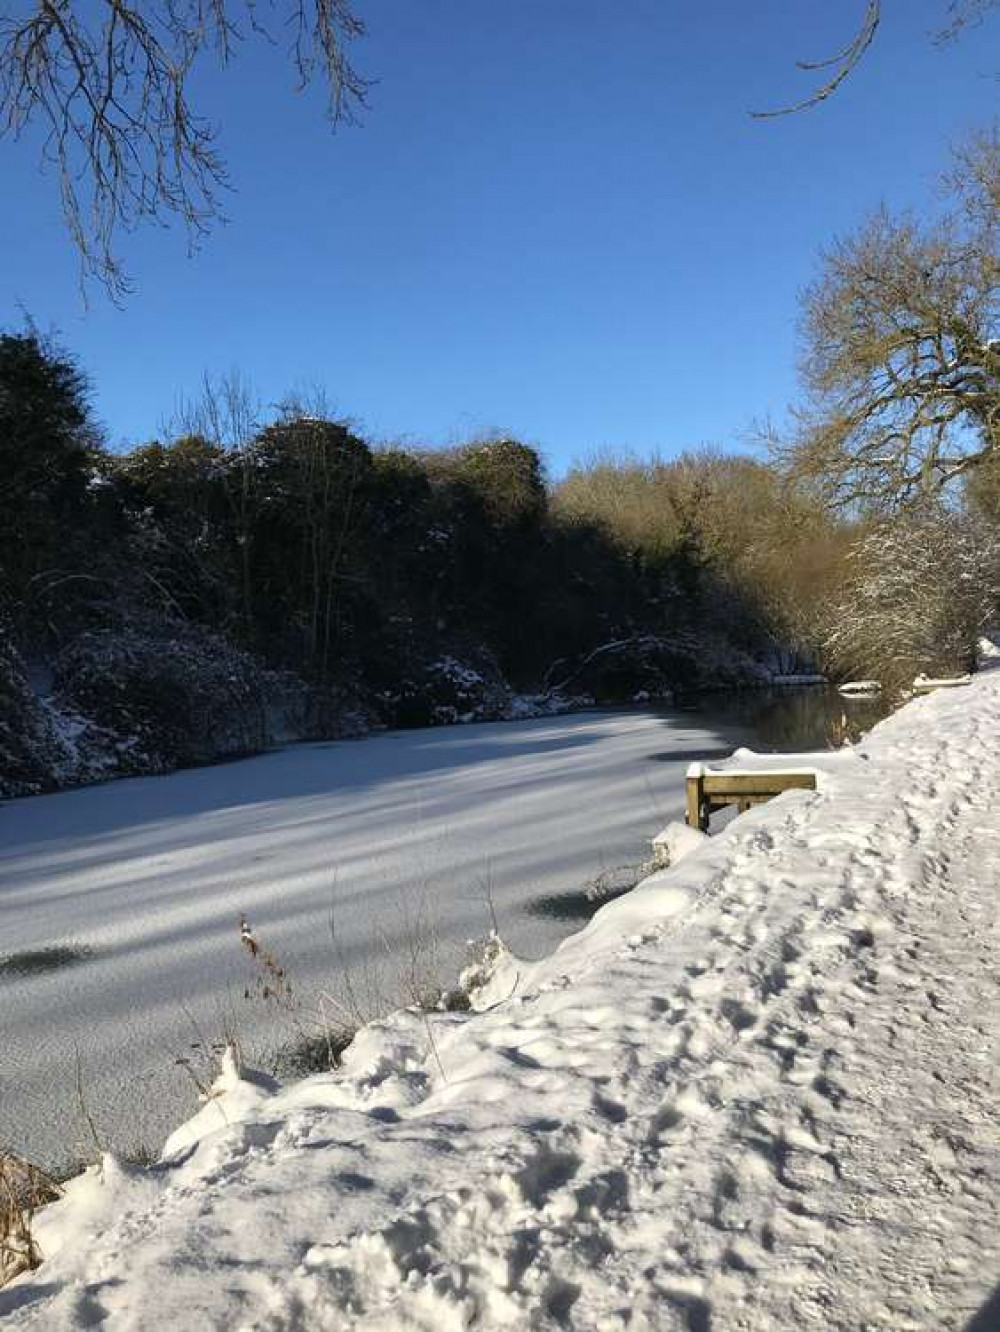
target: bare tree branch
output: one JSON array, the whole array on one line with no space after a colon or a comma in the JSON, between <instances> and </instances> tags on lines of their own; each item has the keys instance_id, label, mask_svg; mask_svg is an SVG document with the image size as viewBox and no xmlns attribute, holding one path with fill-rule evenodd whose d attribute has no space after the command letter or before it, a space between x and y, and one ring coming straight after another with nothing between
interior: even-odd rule
<instances>
[{"instance_id":1,"label":"bare tree branch","mask_svg":"<svg viewBox=\"0 0 1000 1332\"><path fill-rule=\"evenodd\" d=\"M222 199L229 183L224 164L216 148L216 128L197 113L189 94L189 82L199 57L208 50L224 67L243 36L238 19L254 34L264 34L253 0L244 0L236 13L226 0L164 0L143 7L138 0L100 0L86 8L81 0L38 0L31 13L0 16L0 137L20 138L35 127L43 134L42 159L57 169L65 223L80 254L84 277L96 277L118 301L131 287L116 254L118 235L148 221L181 220L193 247L222 215ZM291 58L301 87L318 77L326 83L331 121L352 121L363 106L368 85L349 62L348 46L365 31L346 0L288 0L286 24L291 34Z\"/></svg>"},{"instance_id":2,"label":"bare tree branch","mask_svg":"<svg viewBox=\"0 0 1000 1332\"><path fill-rule=\"evenodd\" d=\"M833 503L895 508L931 494L1000 453L1000 216L989 201L1000 167L1000 138L995 134L979 136L958 154L960 170L951 176L956 204L949 215L932 225L881 211L857 234L838 243L825 255L821 277L807 293L804 302L802 375L809 397L792 440L774 449L796 474L819 484Z\"/></svg>"},{"instance_id":3,"label":"bare tree branch","mask_svg":"<svg viewBox=\"0 0 1000 1332\"><path fill-rule=\"evenodd\" d=\"M797 102L771 110L750 112L752 118L767 119L794 114L814 107L831 97L860 64L874 42L882 19L882 0L867 0L864 15L851 40L834 55L818 60L796 62L797 68L808 73L830 72L826 80L809 96ZM939 44L954 40L967 28L982 22L990 12L1000 9L1000 0L949 0L947 11L950 20L934 37Z\"/></svg>"},{"instance_id":4,"label":"bare tree branch","mask_svg":"<svg viewBox=\"0 0 1000 1332\"><path fill-rule=\"evenodd\" d=\"M936 35L935 39L939 44L953 40L960 35L965 28L981 24L990 12L1000 8L1000 0L950 0L948 11L950 18L948 24Z\"/></svg>"},{"instance_id":5,"label":"bare tree branch","mask_svg":"<svg viewBox=\"0 0 1000 1332\"><path fill-rule=\"evenodd\" d=\"M850 42L833 56L817 61L797 61L797 68L806 72L833 71L826 81L808 97L791 105L768 111L751 112L752 118L767 119L796 113L814 107L831 96L849 76L860 62L874 41L881 19L881 0L867 0L866 12L860 26Z\"/></svg>"}]
</instances>

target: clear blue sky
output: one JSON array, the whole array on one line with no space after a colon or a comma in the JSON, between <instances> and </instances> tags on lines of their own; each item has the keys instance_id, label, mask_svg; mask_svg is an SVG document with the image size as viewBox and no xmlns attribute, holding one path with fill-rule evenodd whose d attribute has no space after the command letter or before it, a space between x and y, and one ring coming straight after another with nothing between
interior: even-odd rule
<instances>
[{"instance_id":1,"label":"clear blue sky","mask_svg":"<svg viewBox=\"0 0 1000 1332\"><path fill-rule=\"evenodd\" d=\"M88 309L81 300L76 260L60 224L56 184L24 144L0 143L5 205L0 213L3 303L0 324L17 325L21 306L44 328L55 326L94 379L96 408L115 448L152 438L180 395L196 391L203 371L244 370L270 402L297 385L317 384L372 437L446 444L481 429L503 428L541 447L556 474L574 457L608 445L671 453L706 441L740 448L752 418L781 413L795 392L796 294L814 271L817 249L884 199L892 206L932 206L933 179L955 138L996 114L1000 20L977 29L957 45L936 49L928 34L941 23L946 0L890 0L877 45L834 100L807 114L770 122L751 122L746 109L789 100L812 86L793 61L830 54L851 32L863 0L619 0L356 0L371 31L355 53L362 70L378 80L363 128L329 133L316 96L295 94L293 73L278 51L250 42L229 70L204 74L202 106L218 122L236 190L226 204L230 220L190 259L180 230L141 232L123 250L138 289L121 311L94 289Z\"/></svg>"}]
</instances>

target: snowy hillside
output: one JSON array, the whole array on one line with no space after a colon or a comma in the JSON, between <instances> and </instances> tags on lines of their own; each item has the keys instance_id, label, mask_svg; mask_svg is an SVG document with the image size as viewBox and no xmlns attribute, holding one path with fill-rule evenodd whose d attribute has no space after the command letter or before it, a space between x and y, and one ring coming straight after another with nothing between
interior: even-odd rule
<instances>
[{"instance_id":1,"label":"snowy hillside","mask_svg":"<svg viewBox=\"0 0 1000 1332\"><path fill-rule=\"evenodd\" d=\"M477 1014L401 1015L358 1036L342 1071L283 1088L225 1069L214 1098L169 1141L161 1164L146 1170L106 1159L38 1218L44 1266L0 1294L0 1309L16 1327L80 1327L108 1319L111 1327L454 1329L470 1327L642 1329L961 1328L987 1303L1000 1274L1000 1138L997 1090L1000 960L996 899L1000 852L1000 677L912 702L856 749L818 759L819 790L790 794L735 821L726 832L608 907L541 964L502 959Z\"/></svg>"}]
</instances>

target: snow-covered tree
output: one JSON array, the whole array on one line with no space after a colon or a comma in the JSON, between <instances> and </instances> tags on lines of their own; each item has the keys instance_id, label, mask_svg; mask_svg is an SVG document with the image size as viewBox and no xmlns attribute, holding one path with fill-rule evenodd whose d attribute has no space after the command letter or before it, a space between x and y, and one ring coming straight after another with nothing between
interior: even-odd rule
<instances>
[{"instance_id":1,"label":"snow-covered tree","mask_svg":"<svg viewBox=\"0 0 1000 1332\"><path fill-rule=\"evenodd\" d=\"M828 606L824 650L833 667L846 674L877 677L891 691L907 686L920 672L936 675L962 672L974 666L978 637L996 613L1000 591L1000 536L993 526L933 503L870 525L857 542L849 558L850 573L847 589Z\"/></svg>"}]
</instances>

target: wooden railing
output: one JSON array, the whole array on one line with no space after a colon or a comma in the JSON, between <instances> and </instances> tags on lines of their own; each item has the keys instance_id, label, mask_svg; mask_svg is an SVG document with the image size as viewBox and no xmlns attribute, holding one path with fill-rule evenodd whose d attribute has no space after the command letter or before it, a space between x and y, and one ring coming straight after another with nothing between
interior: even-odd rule
<instances>
[{"instance_id":1,"label":"wooden railing","mask_svg":"<svg viewBox=\"0 0 1000 1332\"><path fill-rule=\"evenodd\" d=\"M699 771L688 775L686 787L687 804L686 823L704 832L708 831L711 814L716 810L734 804L741 813L753 805L766 802L787 789L816 789L816 773L807 771L785 772L763 770L756 772Z\"/></svg>"}]
</instances>

